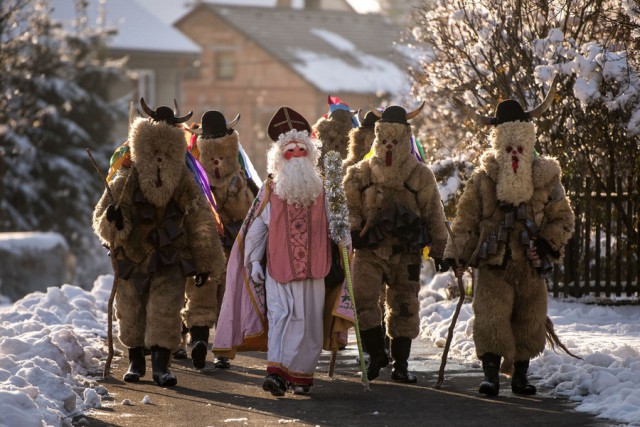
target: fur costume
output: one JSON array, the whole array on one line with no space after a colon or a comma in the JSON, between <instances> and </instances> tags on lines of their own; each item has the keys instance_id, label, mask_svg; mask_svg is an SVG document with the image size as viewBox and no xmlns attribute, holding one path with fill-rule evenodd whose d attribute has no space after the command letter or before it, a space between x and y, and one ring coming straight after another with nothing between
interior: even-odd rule
<instances>
[{"instance_id":1,"label":"fur costume","mask_svg":"<svg viewBox=\"0 0 640 427\"><path fill-rule=\"evenodd\" d=\"M206 173L218 207L218 213L225 229L225 234L222 238L223 248L227 259L238 231L255 197L247 184L247 179L238 160L239 150L239 137L237 131L231 129L231 133L215 138L205 135L198 136L196 143L198 151L198 159ZM215 290L210 286L198 288L193 285L193 279L189 279L187 285L187 300L182 313L184 323L189 328L195 325L213 327L217 321L224 293L225 285L224 280L215 284Z\"/></svg>"},{"instance_id":2,"label":"fur costume","mask_svg":"<svg viewBox=\"0 0 640 427\"><path fill-rule=\"evenodd\" d=\"M473 307L475 315L473 334L478 358L487 353L503 356L502 372L512 373L514 362L528 360L542 352L545 345L545 327L547 307L547 289L545 281L529 261L527 253L529 241L534 242L540 257L556 262L560 262L564 246L571 237L574 227L574 214L560 181L561 170L557 160L544 156L534 157L535 127L534 123L517 121L499 124L491 134L492 148L482 157L480 166L471 176L458 203L456 217L451 227L456 241L449 239L445 253L445 258L454 259L459 256L463 263L470 262L479 269L478 280L474 296Z\"/></svg>"},{"instance_id":3,"label":"fur costume","mask_svg":"<svg viewBox=\"0 0 640 427\"><path fill-rule=\"evenodd\" d=\"M445 217L436 181L432 171L412 155L410 142L411 128L403 123L379 123L375 126L374 156L356 164L347 170L344 183L352 229L378 235L378 241L368 240L367 247L357 250L354 261L354 288L361 328L368 329L380 324L381 312L378 303L379 288L383 285L383 276L389 276L392 269L399 282L392 281L394 277L387 277L388 288L387 293L389 335L393 337L402 336L414 338L419 334L419 319L417 305L418 280L423 248L427 243L431 243L431 252L436 258L442 255L446 241ZM400 210L399 215L414 216L418 222L424 223L430 236L429 242L416 242L419 246L409 249L406 239L393 229L386 231L388 213ZM391 166L386 165L387 152L391 152L393 157Z\"/></svg>"},{"instance_id":4,"label":"fur costume","mask_svg":"<svg viewBox=\"0 0 640 427\"><path fill-rule=\"evenodd\" d=\"M95 208L93 216L93 228L102 241L108 244L117 261L117 273L116 316L119 323L119 338L126 347L159 347L171 350L177 349L181 339L181 327L180 310L183 306L186 276L208 272L214 281L220 280L224 270L224 256L216 230L213 214L203 194L185 163L186 148L182 130L165 122L139 118L132 123L129 134L132 167L123 170L109 185L115 201L105 192ZM121 230L116 221L110 221L107 217L108 206L117 204L122 214Z\"/></svg>"},{"instance_id":5,"label":"fur costume","mask_svg":"<svg viewBox=\"0 0 640 427\"><path fill-rule=\"evenodd\" d=\"M362 120L359 127L352 129L349 133L348 155L343 164L345 170L350 166L362 160L370 151L375 137L375 122L379 119L372 111L368 111Z\"/></svg>"},{"instance_id":6,"label":"fur costume","mask_svg":"<svg viewBox=\"0 0 640 427\"><path fill-rule=\"evenodd\" d=\"M329 151L337 151L343 159L346 158L349 144L349 133L353 127L352 117L353 113L348 110L338 109L326 116L321 118L313 125L313 131L315 135L322 143L322 155Z\"/></svg>"}]
</instances>

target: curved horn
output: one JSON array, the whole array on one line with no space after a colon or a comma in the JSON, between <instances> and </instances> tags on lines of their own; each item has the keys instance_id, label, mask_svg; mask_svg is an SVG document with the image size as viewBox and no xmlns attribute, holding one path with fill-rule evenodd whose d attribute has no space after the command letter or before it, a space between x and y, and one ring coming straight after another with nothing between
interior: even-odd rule
<instances>
[{"instance_id":1,"label":"curved horn","mask_svg":"<svg viewBox=\"0 0 640 427\"><path fill-rule=\"evenodd\" d=\"M193 113L191 110L189 113L184 116L180 117L175 117L173 121L174 124L183 123L190 119L192 117Z\"/></svg>"},{"instance_id":2,"label":"curved horn","mask_svg":"<svg viewBox=\"0 0 640 427\"><path fill-rule=\"evenodd\" d=\"M367 97L368 104L370 109L373 113L375 115L379 118L381 118L383 114L374 107L373 106L369 97Z\"/></svg>"},{"instance_id":3,"label":"curved horn","mask_svg":"<svg viewBox=\"0 0 640 427\"><path fill-rule=\"evenodd\" d=\"M463 110L463 112L472 118L478 123L484 125L493 125L495 121L495 118L488 116L486 116L479 114L473 109L467 105L461 100L453 96L454 103L458 105L459 108Z\"/></svg>"},{"instance_id":4,"label":"curved horn","mask_svg":"<svg viewBox=\"0 0 640 427\"><path fill-rule=\"evenodd\" d=\"M357 113L357 117L359 122L362 123L363 119L364 121L364 116L362 114L362 109L358 109Z\"/></svg>"},{"instance_id":5,"label":"curved horn","mask_svg":"<svg viewBox=\"0 0 640 427\"><path fill-rule=\"evenodd\" d=\"M423 100L419 107L418 107L414 110L406 114L406 119L409 120L413 118L419 114L421 112L425 105L425 101Z\"/></svg>"},{"instance_id":6,"label":"curved horn","mask_svg":"<svg viewBox=\"0 0 640 427\"><path fill-rule=\"evenodd\" d=\"M541 116L551 105L554 99L556 91L556 85L560 79L558 74L556 74L550 86L549 91L544 99L541 104L540 104L531 110L525 113L531 118L536 118Z\"/></svg>"},{"instance_id":7,"label":"curved horn","mask_svg":"<svg viewBox=\"0 0 640 427\"><path fill-rule=\"evenodd\" d=\"M229 123L227 125L228 128L234 128L234 126L236 126L239 121L240 118L240 114L237 114L235 118Z\"/></svg>"},{"instance_id":8,"label":"curved horn","mask_svg":"<svg viewBox=\"0 0 640 427\"><path fill-rule=\"evenodd\" d=\"M155 119L156 114L155 111L150 108L146 103L143 97L141 97L140 102L142 108L145 113L150 117Z\"/></svg>"}]
</instances>

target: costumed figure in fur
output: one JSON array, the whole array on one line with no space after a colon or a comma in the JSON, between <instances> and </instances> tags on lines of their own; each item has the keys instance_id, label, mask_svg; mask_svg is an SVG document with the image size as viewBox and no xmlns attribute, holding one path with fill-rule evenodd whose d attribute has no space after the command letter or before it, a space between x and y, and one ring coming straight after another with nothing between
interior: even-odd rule
<instances>
[{"instance_id":1,"label":"costumed figure in fur","mask_svg":"<svg viewBox=\"0 0 640 427\"><path fill-rule=\"evenodd\" d=\"M105 192L95 208L93 216L93 228L101 240L109 246L115 259L117 292L115 299L120 341L128 348L130 365L123 381L135 382L146 373L145 348L150 348L153 378L160 386L174 386L177 382L175 375L169 371L171 353L179 347L181 339L181 322L180 311L183 306L186 278L195 275L197 287L204 285L210 275L216 281L221 280L224 269L224 256L216 230L216 223L209 204L185 161L187 153L182 129L178 125L192 116L176 117L170 107L162 106L152 111L141 98L141 105L150 119L136 118L129 129L130 167L121 169L109 185L110 192Z\"/></svg>"},{"instance_id":2,"label":"costumed figure in fur","mask_svg":"<svg viewBox=\"0 0 640 427\"><path fill-rule=\"evenodd\" d=\"M321 160L324 154L330 151L335 151L339 153L341 158L346 159L349 145L349 133L353 128L358 126L357 119L354 115L358 112L350 110L349 106L336 97L328 96L329 113L319 119L313 126L313 135L322 142Z\"/></svg>"},{"instance_id":3,"label":"costumed figure in fur","mask_svg":"<svg viewBox=\"0 0 640 427\"><path fill-rule=\"evenodd\" d=\"M227 284L213 347L214 354L233 357L237 351L268 351L267 375L262 384L263 389L276 396L283 396L289 387L297 394L307 393L313 384L314 374L322 349L336 350L346 344L346 331L353 326L353 306L349 297L346 280L334 288L325 289L325 279L330 270L331 258L327 205L323 180L316 166L320 155L318 141L310 137L310 125L300 114L288 107L280 107L268 125L268 135L274 141L268 153L268 166L269 178L262 187L242 226L231 253L227 270ZM339 242L348 248L350 242Z\"/></svg>"},{"instance_id":4,"label":"costumed figure in fur","mask_svg":"<svg viewBox=\"0 0 640 427\"><path fill-rule=\"evenodd\" d=\"M255 194L250 187L245 173L238 159L240 154L239 133L233 128L239 121L239 115L228 124L222 112L212 110L204 113L199 128L188 130L198 136L191 148L191 152L206 172L211 190L215 198L220 219L224 227L222 243L226 257L228 257L240 227L253 201ZM196 287L193 280L188 280L185 307L182 311L184 325L188 328L191 338L191 356L194 367L200 369L205 366L205 362L210 329L216 325L225 289L224 280L214 286ZM229 358L216 356L213 363L216 368L226 369L230 367Z\"/></svg>"},{"instance_id":5,"label":"costumed figure in fur","mask_svg":"<svg viewBox=\"0 0 640 427\"><path fill-rule=\"evenodd\" d=\"M452 261L458 256L462 263L477 267L478 273L473 302L474 315L473 336L477 355L482 362L485 377L479 388L480 393L492 396L499 394L499 370L511 376L511 388L514 393L528 395L536 394L536 387L527 381L528 362L544 350L546 338L565 349L559 341L547 316L547 287L544 277L552 268L551 262L560 262L564 247L574 231L574 214L561 182L561 169L556 159L536 154L534 147L536 140L536 125L530 121L541 115L551 104L555 91L555 79L549 93L541 105L526 112L516 100L504 100L497 105L494 117L487 117L471 112L479 123L494 126L490 135L491 148L481 157L481 164L468 180L457 206L457 214L452 224L453 240L449 238L444 257ZM455 269L457 277L462 275L464 267L458 265Z\"/></svg>"},{"instance_id":6,"label":"costumed figure in fur","mask_svg":"<svg viewBox=\"0 0 640 427\"><path fill-rule=\"evenodd\" d=\"M348 155L343 164L345 169L363 159L370 152L375 136L375 123L379 120L379 116L369 110L360 122L359 126L352 129L349 133Z\"/></svg>"},{"instance_id":7,"label":"costumed figure in fur","mask_svg":"<svg viewBox=\"0 0 640 427\"><path fill-rule=\"evenodd\" d=\"M386 289L386 333L391 339L390 349L393 361L392 380L414 384L418 379L407 370L412 340L419 334L419 280L423 248L430 243L432 257L442 258L447 236L443 206L434 174L425 164L419 161L412 149L411 127L408 121L417 115L425 104L410 113L400 106L389 106L383 113L371 108L380 118L375 124L375 137L372 156L363 160L348 168L344 181L350 219L353 245L355 249L353 273L353 285L362 340L370 356L367 374L369 381L377 378L381 369L389 364L389 360L384 350L384 340L382 312L379 302L382 290Z\"/></svg>"}]
</instances>

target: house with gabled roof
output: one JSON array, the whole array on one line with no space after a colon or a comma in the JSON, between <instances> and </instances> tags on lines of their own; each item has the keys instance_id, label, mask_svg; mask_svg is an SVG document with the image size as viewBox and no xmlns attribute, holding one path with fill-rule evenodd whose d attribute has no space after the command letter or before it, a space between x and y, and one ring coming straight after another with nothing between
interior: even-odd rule
<instances>
[{"instance_id":1,"label":"house with gabled roof","mask_svg":"<svg viewBox=\"0 0 640 427\"><path fill-rule=\"evenodd\" d=\"M275 7L237 6L199 2L173 25L200 46L202 51L198 73L184 81L184 104L194 111L194 118L198 119L207 109L221 110L229 120L241 113L241 119L237 127L242 145L250 156L258 171L263 175L266 168L265 152L269 142L266 130L269 120L280 106L287 105L300 112L311 124L328 112L327 95L339 97L353 109L368 109L368 97L375 105L380 99L406 95L409 90L407 67L408 61L396 43L402 31L394 24L379 14L359 14L350 7L326 9L322 9L319 1L303 1L303 7L292 8L291 1L278 0Z\"/></svg>"},{"instance_id":2,"label":"house with gabled roof","mask_svg":"<svg viewBox=\"0 0 640 427\"><path fill-rule=\"evenodd\" d=\"M172 105L174 99L182 106L183 81L186 75L194 70L201 53L201 47L171 25L163 21L136 2L128 0L108 0L103 6L99 0L89 0L87 7L87 25L94 27L101 26L112 34L107 41L107 57L111 59L126 58L126 67L129 80L117 83L109 87L109 98L119 99L126 103L131 100L138 101L142 96L154 109L157 104ZM53 18L63 23L71 31L77 18L75 2L68 0L51 0ZM128 125L126 119L114 126L114 136L121 138L126 135Z\"/></svg>"}]
</instances>

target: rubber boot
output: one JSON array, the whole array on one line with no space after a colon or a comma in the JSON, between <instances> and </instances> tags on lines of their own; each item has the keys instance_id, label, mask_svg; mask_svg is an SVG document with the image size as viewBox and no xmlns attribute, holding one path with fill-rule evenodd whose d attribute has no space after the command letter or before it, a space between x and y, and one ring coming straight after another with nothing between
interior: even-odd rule
<instances>
[{"instance_id":1,"label":"rubber boot","mask_svg":"<svg viewBox=\"0 0 640 427\"><path fill-rule=\"evenodd\" d=\"M128 350L130 364L128 368L128 371L124 374L123 379L126 382L138 382L140 378L144 376L146 372L145 359L145 354L144 347L136 347L130 348Z\"/></svg>"},{"instance_id":2,"label":"rubber boot","mask_svg":"<svg viewBox=\"0 0 640 427\"><path fill-rule=\"evenodd\" d=\"M192 348L191 353L192 364L195 369L202 369L205 367L206 357L208 350L207 345L209 337L209 328L206 326L193 326L190 328L191 344Z\"/></svg>"},{"instance_id":3,"label":"rubber boot","mask_svg":"<svg viewBox=\"0 0 640 427\"><path fill-rule=\"evenodd\" d=\"M486 353L481 357L484 374L484 379L481 383L479 389L479 393L491 396L496 396L499 392L499 369L501 360L501 356L490 353Z\"/></svg>"},{"instance_id":4,"label":"rubber boot","mask_svg":"<svg viewBox=\"0 0 640 427\"><path fill-rule=\"evenodd\" d=\"M370 329L360 331L361 338L369 353L370 358L367 370L367 379L370 381L378 377L381 369L389 364L389 359L384 350L384 338L381 325Z\"/></svg>"},{"instance_id":5,"label":"rubber boot","mask_svg":"<svg viewBox=\"0 0 640 427\"><path fill-rule=\"evenodd\" d=\"M168 369L171 357L171 352L169 349L156 346L151 348L152 373L154 381L159 385L165 387L175 386L177 382L175 375L171 373Z\"/></svg>"},{"instance_id":6,"label":"rubber boot","mask_svg":"<svg viewBox=\"0 0 640 427\"><path fill-rule=\"evenodd\" d=\"M529 383L527 379L527 373L529 365L529 359L524 361L516 361L514 364L514 373L512 377L511 386L512 392L518 394L528 395L532 395L536 394L537 390L535 386Z\"/></svg>"},{"instance_id":7,"label":"rubber boot","mask_svg":"<svg viewBox=\"0 0 640 427\"><path fill-rule=\"evenodd\" d=\"M413 384L417 382L417 377L409 372L408 371L408 358L409 358L412 340L407 337L397 337L391 339L390 348L393 361L393 367L391 376L394 381Z\"/></svg>"}]
</instances>

